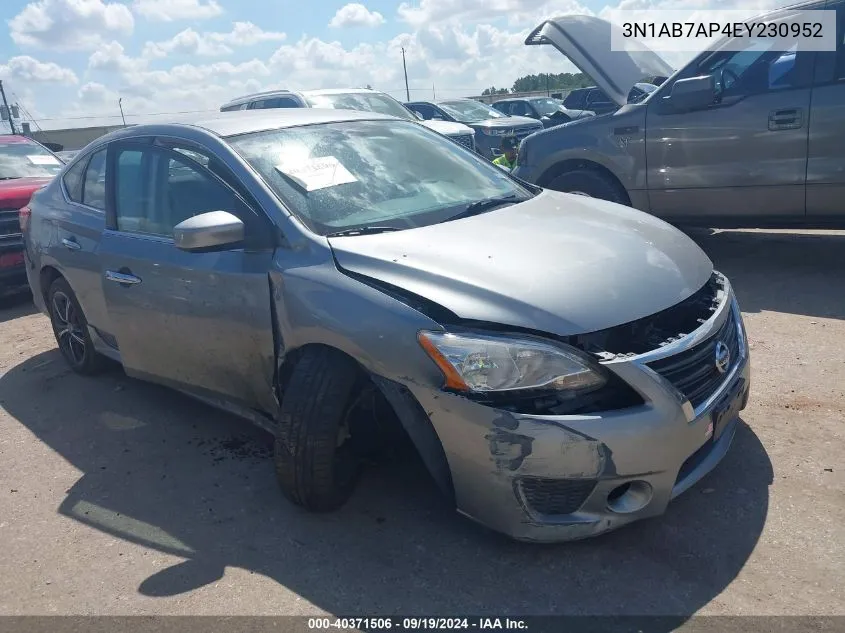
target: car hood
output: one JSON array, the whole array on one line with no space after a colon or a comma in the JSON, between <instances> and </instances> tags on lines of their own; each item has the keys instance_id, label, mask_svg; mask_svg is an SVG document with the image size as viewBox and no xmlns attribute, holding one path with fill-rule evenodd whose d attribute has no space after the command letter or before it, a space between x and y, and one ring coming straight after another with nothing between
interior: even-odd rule
<instances>
[{"instance_id":1,"label":"car hood","mask_svg":"<svg viewBox=\"0 0 845 633\"><path fill-rule=\"evenodd\" d=\"M473 127L494 128L507 128L520 129L528 127L541 127L542 123L532 118L520 116L507 116L509 117L493 118L469 124Z\"/></svg>"},{"instance_id":2,"label":"car hood","mask_svg":"<svg viewBox=\"0 0 845 633\"><path fill-rule=\"evenodd\" d=\"M590 110L572 109L563 107L559 108L560 112L565 114L573 119L577 118L590 117L595 116L595 112Z\"/></svg>"},{"instance_id":3,"label":"car hood","mask_svg":"<svg viewBox=\"0 0 845 633\"><path fill-rule=\"evenodd\" d=\"M52 177L28 177L5 180L0 180L0 207L5 208L19 208L25 206L29 201L34 192L50 183Z\"/></svg>"},{"instance_id":4,"label":"car hood","mask_svg":"<svg viewBox=\"0 0 845 633\"><path fill-rule=\"evenodd\" d=\"M619 106L624 105L634 84L642 82L644 78L654 76L669 77L674 71L660 56L640 42L632 38L626 38L627 50L611 50L611 39L613 30L619 32L621 41L621 29L607 21L590 16L572 15L547 20L536 27L525 40L525 45L553 45L583 72L590 76L603 91Z\"/></svg>"},{"instance_id":5,"label":"car hood","mask_svg":"<svg viewBox=\"0 0 845 633\"><path fill-rule=\"evenodd\" d=\"M529 200L476 216L415 229L370 235L329 238L339 268L395 286L445 307L460 318L533 329L564 336L600 330L654 314L685 299L705 284L713 271L712 262L690 238L656 217L619 205L582 196L546 191Z\"/></svg>"},{"instance_id":6,"label":"car hood","mask_svg":"<svg viewBox=\"0 0 845 633\"><path fill-rule=\"evenodd\" d=\"M420 121L421 124L436 132L446 136L466 135L470 135L474 134L473 129L466 125L457 122L441 121L428 120L424 121Z\"/></svg>"}]
</instances>

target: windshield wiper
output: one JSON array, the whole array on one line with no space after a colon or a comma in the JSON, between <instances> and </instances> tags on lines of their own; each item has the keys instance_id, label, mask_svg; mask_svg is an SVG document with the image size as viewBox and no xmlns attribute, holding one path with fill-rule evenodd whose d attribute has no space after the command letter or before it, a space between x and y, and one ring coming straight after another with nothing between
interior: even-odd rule
<instances>
[{"instance_id":1,"label":"windshield wiper","mask_svg":"<svg viewBox=\"0 0 845 633\"><path fill-rule=\"evenodd\" d=\"M355 235L375 234L385 232L399 231L403 229L397 227L385 226L361 226L342 230L327 234L326 237L357 236Z\"/></svg>"},{"instance_id":2,"label":"windshield wiper","mask_svg":"<svg viewBox=\"0 0 845 633\"><path fill-rule=\"evenodd\" d=\"M515 193L510 195L491 198L470 203L464 210L448 218L447 221L460 219L476 215L500 206L517 203L521 201Z\"/></svg>"}]
</instances>

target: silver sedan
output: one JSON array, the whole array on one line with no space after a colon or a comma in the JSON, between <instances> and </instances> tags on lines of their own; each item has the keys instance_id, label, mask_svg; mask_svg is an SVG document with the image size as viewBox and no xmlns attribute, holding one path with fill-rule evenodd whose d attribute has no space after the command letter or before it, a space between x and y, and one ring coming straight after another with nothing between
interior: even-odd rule
<instances>
[{"instance_id":1,"label":"silver sedan","mask_svg":"<svg viewBox=\"0 0 845 633\"><path fill-rule=\"evenodd\" d=\"M688 237L652 216L609 202L549 191L521 183L474 153L421 126L374 113L293 109L223 114L209 120L134 126L99 139L80 152L22 213L28 279L39 307L49 315L62 355L77 373L95 373L106 357L120 362L130 376L167 385L244 416L275 434L275 471L288 499L314 511L334 510L347 500L385 422L394 421L409 437L437 483L459 512L518 539L542 541L584 538L663 512L670 500L697 482L725 456L748 398L750 374L744 328L730 283Z\"/></svg>"}]
</instances>

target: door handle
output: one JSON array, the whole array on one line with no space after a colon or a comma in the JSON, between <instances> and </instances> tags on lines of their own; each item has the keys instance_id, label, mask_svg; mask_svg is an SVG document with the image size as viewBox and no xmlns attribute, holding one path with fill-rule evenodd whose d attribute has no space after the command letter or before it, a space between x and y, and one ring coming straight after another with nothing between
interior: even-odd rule
<instances>
[{"instance_id":1,"label":"door handle","mask_svg":"<svg viewBox=\"0 0 845 633\"><path fill-rule=\"evenodd\" d=\"M70 250L77 250L81 249L81 245L73 238L63 238L61 241L64 246Z\"/></svg>"},{"instance_id":2,"label":"door handle","mask_svg":"<svg viewBox=\"0 0 845 633\"><path fill-rule=\"evenodd\" d=\"M803 123L803 116L802 109L786 109L770 112L768 122L769 130L774 131L788 129L796 129L802 127Z\"/></svg>"},{"instance_id":3,"label":"door handle","mask_svg":"<svg viewBox=\"0 0 845 633\"><path fill-rule=\"evenodd\" d=\"M120 284L131 285L141 283L141 279L131 274L123 273L107 270L104 277L109 281L115 282Z\"/></svg>"}]
</instances>

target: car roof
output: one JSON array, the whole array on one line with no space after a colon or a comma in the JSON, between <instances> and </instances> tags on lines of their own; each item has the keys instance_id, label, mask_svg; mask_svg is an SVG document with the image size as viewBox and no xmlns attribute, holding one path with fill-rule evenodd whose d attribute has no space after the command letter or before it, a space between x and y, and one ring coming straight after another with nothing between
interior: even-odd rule
<instances>
[{"instance_id":1,"label":"car roof","mask_svg":"<svg viewBox=\"0 0 845 633\"><path fill-rule=\"evenodd\" d=\"M283 89L266 91L240 96L222 105L221 107L228 107L251 102L258 99L276 96L285 96L296 95L296 93L292 91Z\"/></svg>"},{"instance_id":2,"label":"car roof","mask_svg":"<svg viewBox=\"0 0 845 633\"><path fill-rule=\"evenodd\" d=\"M201 128L223 138L256 132L273 130L306 125L368 120L401 120L396 117L379 113L336 109L304 108L282 108L276 109L237 111L213 114L206 117L180 117L158 122L137 124L107 135L109 140L116 140L122 137L144 135L157 135L172 132L174 126Z\"/></svg>"},{"instance_id":3,"label":"car roof","mask_svg":"<svg viewBox=\"0 0 845 633\"><path fill-rule=\"evenodd\" d=\"M363 93L376 94L384 94L377 90L365 88L334 88L330 89L319 89L303 91L303 94L311 96L344 94L359 94Z\"/></svg>"}]
</instances>

